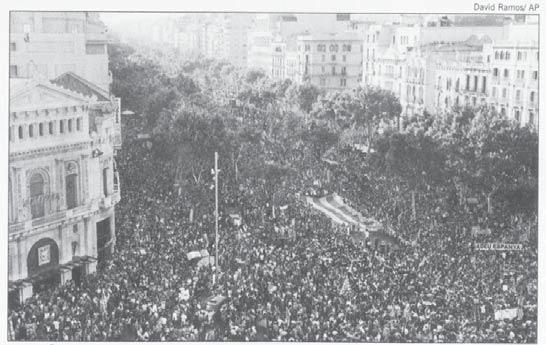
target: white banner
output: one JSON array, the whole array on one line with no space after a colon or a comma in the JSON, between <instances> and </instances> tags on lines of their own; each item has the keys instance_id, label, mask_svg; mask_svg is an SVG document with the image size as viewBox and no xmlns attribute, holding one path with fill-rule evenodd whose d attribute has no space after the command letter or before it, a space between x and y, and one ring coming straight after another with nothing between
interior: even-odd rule
<instances>
[{"instance_id":1,"label":"white banner","mask_svg":"<svg viewBox=\"0 0 546 345\"><path fill-rule=\"evenodd\" d=\"M39 248L38 249L38 264L39 266L50 263L51 256L50 255L50 245L46 245Z\"/></svg>"},{"instance_id":2,"label":"white banner","mask_svg":"<svg viewBox=\"0 0 546 345\"><path fill-rule=\"evenodd\" d=\"M523 250L523 245L520 243L513 244L507 243L477 243L475 244L475 248L476 250L485 251L491 250L502 251L508 251Z\"/></svg>"},{"instance_id":3,"label":"white banner","mask_svg":"<svg viewBox=\"0 0 546 345\"><path fill-rule=\"evenodd\" d=\"M502 320L507 319L511 320L517 317L519 308L512 308L510 309L506 309L495 311L495 320Z\"/></svg>"}]
</instances>

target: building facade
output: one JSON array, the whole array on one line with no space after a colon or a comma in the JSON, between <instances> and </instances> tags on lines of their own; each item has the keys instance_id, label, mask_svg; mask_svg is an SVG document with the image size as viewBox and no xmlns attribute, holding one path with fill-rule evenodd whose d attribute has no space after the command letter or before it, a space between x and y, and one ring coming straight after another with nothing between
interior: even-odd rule
<instances>
[{"instance_id":1,"label":"building facade","mask_svg":"<svg viewBox=\"0 0 546 345\"><path fill-rule=\"evenodd\" d=\"M321 34L298 36L297 43L298 71L296 79L299 82L309 82L329 91L348 89L354 88L360 84L362 75L362 42L358 34L350 32L337 34Z\"/></svg>"},{"instance_id":2,"label":"building facade","mask_svg":"<svg viewBox=\"0 0 546 345\"><path fill-rule=\"evenodd\" d=\"M96 15L80 12L55 13L51 12L15 12L11 14L10 57L9 132L8 231L8 257L9 305L21 302L36 292L69 280L79 281L83 275L93 273L97 264L108 259L115 246L115 205L120 199L120 187L115 161L116 152L121 146L120 100L109 92L111 78L108 69L107 40L104 28Z\"/></svg>"},{"instance_id":3,"label":"building facade","mask_svg":"<svg viewBox=\"0 0 546 345\"><path fill-rule=\"evenodd\" d=\"M8 271L11 301L22 301L50 284L63 283L70 279L79 280L82 274L94 273L98 261L106 260L113 249L115 241L115 221L114 206L120 199L120 191L114 158L116 118L119 118L118 99L99 99L82 94L45 80L19 78L10 80L9 177L9 245L8 250L9 258Z\"/></svg>"},{"instance_id":4,"label":"building facade","mask_svg":"<svg viewBox=\"0 0 546 345\"><path fill-rule=\"evenodd\" d=\"M108 69L107 40L105 25L100 21L97 13L79 12L11 12L10 17L10 77L21 77L26 78L33 77L37 74L43 74L47 79L52 79L70 70L102 88L108 90L111 83L111 76Z\"/></svg>"},{"instance_id":5,"label":"building facade","mask_svg":"<svg viewBox=\"0 0 546 345\"><path fill-rule=\"evenodd\" d=\"M538 125L538 23L519 23L509 22L502 25L480 27L466 26L427 27L412 25L406 26L398 24L380 25L368 25L364 31L363 64L363 84L376 86L392 91L400 100L403 115L422 114L424 110L434 113L443 113L457 106L475 106L488 105L523 125L530 124Z\"/></svg>"}]
</instances>

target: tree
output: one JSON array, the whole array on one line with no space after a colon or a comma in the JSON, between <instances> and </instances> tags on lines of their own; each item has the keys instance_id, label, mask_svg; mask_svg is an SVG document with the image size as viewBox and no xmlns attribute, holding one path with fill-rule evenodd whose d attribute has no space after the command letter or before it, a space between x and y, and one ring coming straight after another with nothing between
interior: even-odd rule
<instances>
[{"instance_id":1,"label":"tree","mask_svg":"<svg viewBox=\"0 0 546 345\"><path fill-rule=\"evenodd\" d=\"M392 92L373 87L358 87L351 91L338 92L329 94L326 98L320 100L322 107L315 113L319 118L323 118L335 121L336 125L342 128L360 129L365 131L367 139L368 153L370 153L374 137L381 122L387 123L394 118L399 116L401 111L401 106L398 100Z\"/></svg>"}]
</instances>

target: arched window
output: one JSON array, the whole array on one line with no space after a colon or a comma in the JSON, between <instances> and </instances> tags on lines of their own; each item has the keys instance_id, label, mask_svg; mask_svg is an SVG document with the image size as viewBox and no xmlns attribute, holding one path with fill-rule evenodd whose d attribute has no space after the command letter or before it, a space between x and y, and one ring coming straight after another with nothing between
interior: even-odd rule
<instances>
[{"instance_id":1,"label":"arched window","mask_svg":"<svg viewBox=\"0 0 546 345\"><path fill-rule=\"evenodd\" d=\"M49 130L49 134L52 135L54 134L54 125L53 121L50 121L48 124Z\"/></svg>"},{"instance_id":2,"label":"arched window","mask_svg":"<svg viewBox=\"0 0 546 345\"><path fill-rule=\"evenodd\" d=\"M500 59L503 60L504 58L504 51L501 51L500 55Z\"/></svg>"},{"instance_id":3,"label":"arched window","mask_svg":"<svg viewBox=\"0 0 546 345\"><path fill-rule=\"evenodd\" d=\"M76 207L78 203L77 200L77 190L78 192L77 183L77 167L75 163L68 163L66 167L66 175L65 179L66 193L66 199L67 209L71 209Z\"/></svg>"},{"instance_id":4,"label":"arched window","mask_svg":"<svg viewBox=\"0 0 546 345\"><path fill-rule=\"evenodd\" d=\"M73 258L75 256L79 256L79 245L77 241L73 241L71 245L72 249L72 254Z\"/></svg>"},{"instance_id":5,"label":"arched window","mask_svg":"<svg viewBox=\"0 0 546 345\"><path fill-rule=\"evenodd\" d=\"M68 121L68 132L72 132L73 128L73 121L74 120L70 119Z\"/></svg>"},{"instance_id":6,"label":"arched window","mask_svg":"<svg viewBox=\"0 0 546 345\"><path fill-rule=\"evenodd\" d=\"M29 136L31 139L34 135L34 125L32 124L30 124L28 128L29 128Z\"/></svg>"},{"instance_id":7,"label":"arched window","mask_svg":"<svg viewBox=\"0 0 546 345\"><path fill-rule=\"evenodd\" d=\"M44 125L43 123L39 123L39 136L43 136L44 134Z\"/></svg>"},{"instance_id":8,"label":"arched window","mask_svg":"<svg viewBox=\"0 0 546 345\"><path fill-rule=\"evenodd\" d=\"M23 139L23 128L24 127L20 126L18 128L18 137L19 139Z\"/></svg>"},{"instance_id":9,"label":"arched window","mask_svg":"<svg viewBox=\"0 0 546 345\"><path fill-rule=\"evenodd\" d=\"M36 173L31 176L30 182L30 198L31 212L32 218L36 218L43 217L45 213L44 201L45 191L45 184L44 177L40 173Z\"/></svg>"}]
</instances>

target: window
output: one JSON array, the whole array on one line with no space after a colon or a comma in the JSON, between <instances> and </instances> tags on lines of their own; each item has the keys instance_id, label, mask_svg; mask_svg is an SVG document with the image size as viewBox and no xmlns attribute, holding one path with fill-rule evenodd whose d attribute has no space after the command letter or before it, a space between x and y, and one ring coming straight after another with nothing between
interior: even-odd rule
<instances>
[{"instance_id":1,"label":"window","mask_svg":"<svg viewBox=\"0 0 546 345\"><path fill-rule=\"evenodd\" d=\"M30 191L30 196L31 214L33 219L36 218L43 217L45 213L44 200L44 192L45 182L43 176L39 173L34 173L30 179L29 187Z\"/></svg>"},{"instance_id":2,"label":"window","mask_svg":"<svg viewBox=\"0 0 546 345\"><path fill-rule=\"evenodd\" d=\"M474 85L473 90L476 91L477 91L478 87L478 76L474 76Z\"/></svg>"},{"instance_id":3,"label":"window","mask_svg":"<svg viewBox=\"0 0 546 345\"><path fill-rule=\"evenodd\" d=\"M29 126L29 136L31 139L34 135L34 126L35 125L31 124Z\"/></svg>"},{"instance_id":4,"label":"window","mask_svg":"<svg viewBox=\"0 0 546 345\"><path fill-rule=\"evenodd\" d=\"M530 125L534 123L534 113L533 111L529 111L529 113L528 124Z\"/></svg>"},{"instance_id":5,"label":"window","mask_svg":"<svg viewBox=\"0 0 546 345\"><path fill-rule=\"evenodd\" d=\"M52 135L54 134L54 125L53 121L50 121L48 124L49 130L49 134Z\"/></svg>"},{"instance_id":6,"label":"window","mask_svg":"<svg viewBox=\"0 0 546 345\"><path fill-rule=\"evenodd\" d=\"M65 120L60 120L59 125L59 133L62 133L60 134L64 133L65 125Z\"/></svg>"},{"instance_id":7,"label":"window","mask_svg":"<svg viewBox=\"0 0 546 345\"><path fill-rule=\"evenodd\" d=\"M486 76L482 76L482 80L481 91L482 93L486 93L487 84L487 80Z\"/></svg>"},{"instance_id":8,"label":"window","mask_svg":"<svg viewBox=\"0 0 546 345\"><path fill-rule=\"evenodd\" d=\"M10 65L9 68L9 77L18 77L18 67L15 65Z\"/></svg>"},{"instance_id":9,"label":"window","mask_svg":"<svg viewBox=\"0 0 546 345\"><path fill-rule=\"evenodd\" d=\"M75 163L69 163L66 167L66 175L65 179L66 193L66 201L67 209L71 209L77 207L77 167Z\"/></svg>"},{"instance_id":10,"label":"window","mask_svg":"<svg viewBox=\"0 0 546 345\"><path fill-rule=\"evenodd\" d=\"M393 35L392 40L392 41L393 46L396 42L396 36Z\"/></svg>"},{"instance_id":11,"label":"window","mask_svg":"<svg viewBox=\"0 0 546 345\"><path fill-rule=\"evenodd\" d=\"M517 59L519 62L522 58L522 53L523 52L519 51L517 53Z\"/></svg>"},{"instance_id":12,"label":"window","mask_svg":"<svg viewBox=\"0 0 546 345\"><path fill-rule=\"evenodd\" d=\"M39 123L39 136L43 136L44 134L44 127L43 123Z\"/></svg>"},{"instance_id":13,"label":"window","mask_svg":"<svg viewBox=\"0 0 546 345\"><path fill-rule=\"evenodd\" d=\"M495 53L495 60L498 60L499 58L499 53L497 50Z\"/></svg>"},{"instance_id":14,"label":"window","mask_svg":"<svg viewBox=\"0 0 546 345\"><path fill-rule=\"evenodd\" d=\"M520 111L516 109L514 112L514 117L517 122L520 122Z\"/></svg>"},{"instance_id":15,"label":"window","mask_svg":"<svg viewBox=\"0 0 546 345\"><path fill-rule=\"evenodd\" d=\"M470 90L470 75L467 75L466 78L466 86L465 88L467 91Z\"/></svg>"},{"instance_id":16,"label":"window","mask_svg":"<svg viewBox=\"0 0 546 345\"><path fill-rule=\"evenodd\" d=\"M350 44L344 44L342 48L344 52L351 52L352 47L351 46Z\"/></svg>"},{"instance_id":17,"label":"window","mask_svg":"<svg viewBox=\"0 0 546 345\"><path fill-rule=\"evenodd\" d=\"M326 50L326 46L323 44L318 44L317 47L317 51L321 52L325 52Z\"/></svg>"},{"instance_id":18,"label":"window","mask_svg":"<svg viewBox=\"0 0 546 345\"><path fill-rule=\"evenodd\" d=\"M341 80L340 78L340 86L342 87L346 87L346 79L342 78Z\"/></svg>"},{"instance_id":19,"label":"window","mask_svg":"<svg viewBox=\"0 0 546 345\"><path fill-rule=\"evenodd\" d=\"M500 56L500 60L504 60L504 51L501 51Z\"/></svg>"},{"instance_id":20,"label":"window","mask_svg":"<svg viewBox=\"0 0 546 345\"><path fill-rule=\"evenodd\" d=\"M78 118L76 122L76 127L77 131L81 131L82 129L82 119L80 118Z\"/></svg>"},{"instance_id":21,"label":"window","mask_svg":"<svg viewBox=\"0 0 546 345\"><path fill-rule=\"evenodd\" d=\"M336 61L336 55L331 55L331 61Z\"/></svg>"},{"instance_id":22,"label":"window","mask_svg":"<svg viewBox=\"0 0 546 345\"><path fill-rule=\"evenodd\" d=\"M336 75L336 71L335 66L332 66L332 75Z\"/></svg>"},{"instance_id":23,"label":"window","mask_svg":"<svg viewBox=\"0 0 546 345\"><path fill-rule=\"evenodd\" d=\"M510 52L507 51L505 54L505 58L506 60L510 60Z\"/></svg>"},{"instance_id":24,"label":"window","mask_svg":"<svg viewBox=\"0 0 546 345\"><path fill-rule=\"evenodd\" d=\"M499 73L498 68L494 68L493 71L493 75L494 77L498 77Z\"/></svg>"},{"instance_id":25,"label":"window","mask_svg":"<svg viewBox=\"0 0 546 345\"><path fill-rule=\"evenodd\" d=\"M74 120L70 119L68 121L68 132L72 132L73 128L73 121Z\"/></svg>"},{"instance_id":26,"label":"window","mask_svg":"<svg viewBox=\"0 0 546 345\"><path fill-rule=\"evenodd\" d=\"M10 42L10 51L16 51L16 43L14 42Z\"/></svg>"},{"instance_id":27,"label":"window","mask_svg":"<svg viewBox=\"0 0 546 345\"><path fill-rule=\"evenodd\" d=\"M504 78L508 78L509 76L509 70L508 69L504 69Z\"/></svg>"},{"instance_id":28,"label":"window","mask_svg":"<svg viewBox=\"0 0 546 345\"><path fill-rule=\"evenodd\" d=\"M535 93L536 92L532 91L530 93L530 102L534 102L535 100Z\"/></svg>"},{"instance_id":29,"label":"window","mask_svg":"<svg viewBox=\"0 0 546 345\"><path fill-rule=\"evenodd\" d=\"M534 80L538 80L538 71L533 71L533 78Z\"/></svg>"},{"instance_id":30,"label":"window","mask_svg":"<svg viewBox=\"0 0 546 345\"><path fill-rule=\"evenodd\" d=\"M310 45L308 44L305 45L305 49L306 53L308 51L310 51Z\"/></svg>"},{"instance_id":31,"label":"window","mask_svg":"<svg viewBox=\"0 0 546 345\"><path fill-rule=\"evenodd\" d=\"M515 95L516 101L520 101L521 97L521 90L517 89L519 90L516 90L516 97Z\"/></svg>"},{"instance_id":32,"label":"window","mask_svg":"<svg viewBox=\"0 0 546 345\"><path fill-rule=\"evenodd\" d=\"M503 88L502 93L502 97L503 99L507 98L507 89L505 88Z\"/></svg>"},{"instance_id":33,"label":"window","mask_svg":"<svg viewBox=\"0 0 546 345\"><path fill-rule=\"evenodd\" d=\"M346 67L342 67L341 69L341 73L342 75L346 75Z\"/></svg>"},{"instance_id":34,"label":"window","mask_svg":"<svg viewBox=\"0 0 546 345\"><path fill-rule=\"evenodd\" d=\"M20 126L18 128L18 137L19 139L23 139L23 128L24 127Z\"/></svg>"},{"instance_id":35,"label":"window","mask_svg":"<svg viewBox=\"0 0 546 345\"><path fill-rule=\"evenodd\" d=\"M331 44L329 48L330 52L338 52L338 45L336 44Z\"/></svg>"}]
</instances>

